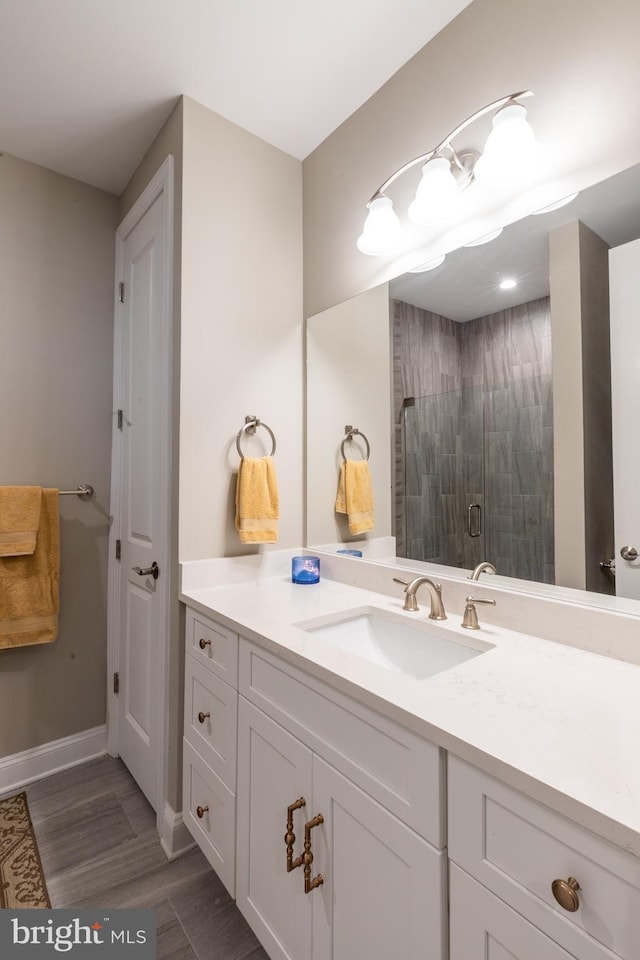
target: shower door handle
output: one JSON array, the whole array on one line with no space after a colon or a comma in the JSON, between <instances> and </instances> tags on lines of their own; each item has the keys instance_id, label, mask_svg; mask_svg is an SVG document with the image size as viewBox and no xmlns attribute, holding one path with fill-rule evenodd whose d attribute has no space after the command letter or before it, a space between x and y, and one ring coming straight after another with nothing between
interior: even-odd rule
<instances>
[{"instance_id":1,"label":"shower door handle","mask_svg":"<svg viewBox=\"0 0 640 960\"><path fill-rule=\"evenodd\" d=\"M474 538L481 536L481 505L477 503L473 503L468 505L468 536Z\"/></svg>"}]
</instances>

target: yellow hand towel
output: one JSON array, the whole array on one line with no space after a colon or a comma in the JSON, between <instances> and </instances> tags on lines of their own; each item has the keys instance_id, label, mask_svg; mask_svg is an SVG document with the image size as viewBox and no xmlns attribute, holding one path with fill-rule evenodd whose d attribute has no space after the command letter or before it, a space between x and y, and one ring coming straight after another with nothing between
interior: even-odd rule
<instances>
[{"instance_id":1,"label":"yellow hand towel","mask_svg":"<svg viewBox=\"0 0 640 960\"><path fill-rule=\"evenodd\" d=\"M50 642L56 639L58 632L59 594L59 530L58 491L54 489L43 489L36 548L32 556L0 557L0 649Z\"/></svg>"},{"instance_id":2,"label":"yellow hand towel","mask_svg":"<svg viewBox=\"0 0 640 960\"><path fill-rule=\"evenodd\" d=\"M254 458L243 457L239 467L236 491L236 525L241 543L276 543L278 536L279 498L275 468L272 457Z\"/></svg>"},{"instance_id":3,"label":"yellow hand towel","mask_svg":"<svg viewBox=\"0 0 640 960\"><path fill-rule=\"evenodd\" d=\"M350 534L359 534L373 529L375 524L373 495L371 479L368 461L364 460L357 461L347 460L341 464L337 497L335 506L336 512L347 514Z\"/></svg>"},{"instance_id":4,"label":"yellow hand towel","mask_svg":"<svg viewBox=\"0 0 640 960\"><path fill-rule=\"evenodd\" d=\"M30 555L34 553L41 508L42 488L34 486L0 486L0 557Z\"/></svg>"}]
</instances>

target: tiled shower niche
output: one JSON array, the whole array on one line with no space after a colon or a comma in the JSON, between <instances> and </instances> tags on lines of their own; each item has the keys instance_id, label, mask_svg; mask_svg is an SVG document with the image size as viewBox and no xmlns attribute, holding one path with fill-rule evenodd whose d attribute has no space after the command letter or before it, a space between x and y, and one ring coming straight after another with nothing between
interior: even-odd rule
<instances>
[{"instance_id":1,"label":"tiled shower niche","mask_svg":"<svg viewBox=\"0 0 640 960\"><path fill-rule=\"evenodd\" d=\"M502 575L553 583L553 458L550 301L546 298L465 323L457 323L400 301L393 301L395 452L395 531L399 555L469 568L482 560L491 560Z\"/></svg>"}]
</instances>

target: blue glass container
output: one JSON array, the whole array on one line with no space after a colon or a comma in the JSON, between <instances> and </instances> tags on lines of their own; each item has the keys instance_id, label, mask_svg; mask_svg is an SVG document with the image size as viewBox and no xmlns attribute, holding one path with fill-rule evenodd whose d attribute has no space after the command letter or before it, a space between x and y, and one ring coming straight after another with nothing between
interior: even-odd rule
<instances>
[{"instance_id":1,"label":"blue glass container","mask_svg":"<svg viewBox=\"0 0 640 960\"><path fill-rule=\"evenodd\" d=\"M297 556L292 558L292 582L298 584L309 584L318 583L320 579L320 558L313 556Z\"/></svg>"},{"instance_id":2,"label":"blue glass container","mask_svg":"<svg viewBox=\"0 0 640 960\"><path fill-rule=\"evenodd\" d=\"M346 555L356 557L362 558L363 554L361 550L353 549L342 549L337 551L338 554Z\"/></svg>"}]
</instances>

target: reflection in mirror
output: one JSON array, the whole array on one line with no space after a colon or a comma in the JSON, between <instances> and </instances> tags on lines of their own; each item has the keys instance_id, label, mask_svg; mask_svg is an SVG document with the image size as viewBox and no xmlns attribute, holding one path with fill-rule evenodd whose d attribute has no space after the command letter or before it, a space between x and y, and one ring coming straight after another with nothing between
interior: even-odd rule
<instances>
[{"instance_id":1,"label":"reflection in mirror","mask_svg":"<svg viewBox=\"0 0 640 960\"><path fill-rule=\"evenodd\" d=\"M584 191L569 206L512 224L492 243L458 250L432 271L404 275L386 286L329 310L308 322L308 476L314 478L308 499L308 542L313 545L347 540L331 515L331 488L335 481L337 437L321 436L335 394L340 409L331 412L336 424L354 422L356 408L361 430L377 435L370 462L375 465L378 524L371 537L394 534L398 556L470 570L483 559L492 561L501 575L615 593L612 574L600 569L600 560L613 557L613 533L607 249L640 237L640 166ZM376 375L366 376L366 343L377 342ZM382 358L381 346L390 335L388 358ZM348 326L353 312L357 313L357 330ZM385 397L391 408L391 425L384 410ZM384 438L389 426L390 450Z\"/></svg>"}]
</instances>

